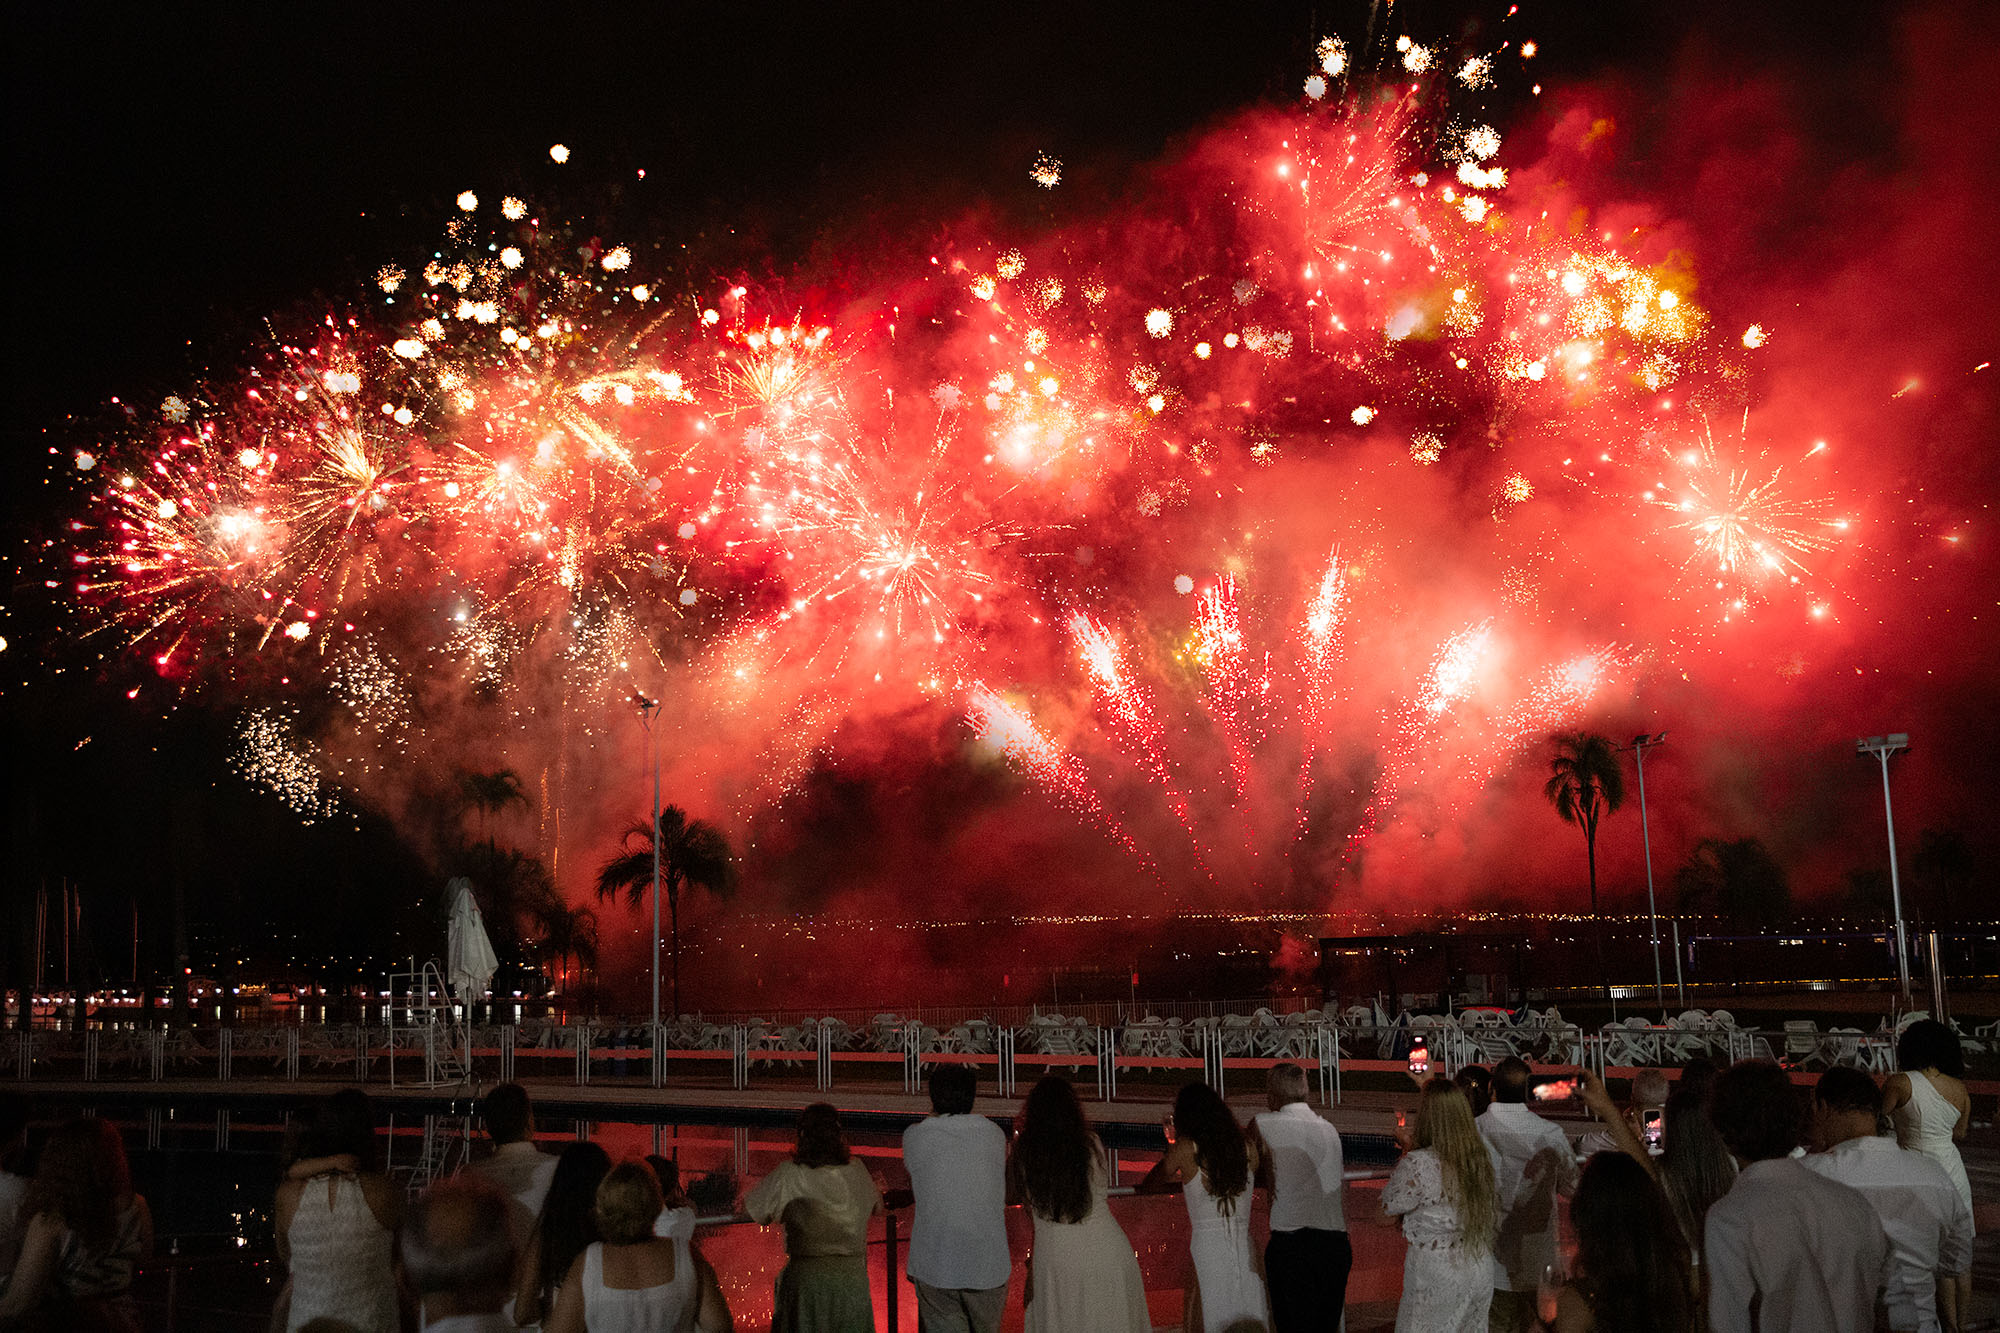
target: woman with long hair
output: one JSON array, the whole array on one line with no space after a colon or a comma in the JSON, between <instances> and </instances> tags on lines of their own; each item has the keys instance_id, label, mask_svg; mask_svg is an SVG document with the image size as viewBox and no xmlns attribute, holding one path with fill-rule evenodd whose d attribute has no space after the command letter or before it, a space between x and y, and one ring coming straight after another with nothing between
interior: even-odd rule
<instances>
[{"instance_id":1,"label":"woman with long hair","mask_svg":"<svg viewBox=\"0 0 2000 1333\"><path fill-rule=\"evenodd\" d=\"M568 1145L560 1155L541 1209L516 1268L515 1320L524 1326L540 1322L554 1309L562 1286L577 1257L592 1243L599 1239L594 1218L596 1190L613 1165L606 1151L596 1143L578 1142Z\"/></svg>"},{"instance_id":2,"label":"woman with long hair","mask_svg":"<svg viewBox=\"0 0 2000 1333\"><path fill-rule=\"evenodd\" d=\"M1709 1095L1715 1079L1712 1064L1689 1067L1698 1071L1693 1078L1684 1070L1683 1080L1668 1097L1664 1107L1661 1155L1654 1157L1612 1099L1598 1075L1587 1069L1577 1069L1584 1104L1604 1123L1606 1133L1616 1147L1656 1179L1679 1226L1699 1276L1706 1217L1710 1207L1730 1189L1736 1177L1736 1163L1715 1128L1709 1114Z\"/></svg>"},{"instance_id":3,"label":"woman with long hair","mask_svg":"<svg viewBox=\"0 0 2000 1333\"><path fill-rule=\"evenodd\" d=\"M1963 1054L1957 1034L1943 1023L1926 1017L1905 1027L1897 1042L1898 1071L1884 1083L1884 1110L1893 1123L1900 1146L1922 1153L1942 1167L1970 1211L1971 1201L1969 1181L1958 1145L1965 1137L1970 1121L1969 1094L1963 1082ZM1937 1285L1938 1307L1947 1327L1957 1327L1971 1297L1971 1273L1942 1275Z\"/></svg>"},{"instance_id":4,"label":"woman with long hair","mask_svg":"<svg viewBox=\"0 0 2000 1333\"><path fill-rule=\"evenodd\" d=\"M305 1118L295 1139L295 1159L278 1187L275 1204L277 1250L291 1270L289 1296L284 1308L285 1327L292 1331L321 1319L337 1320L362 1333L396 1333L402 1324L401 1299L392 1244L401 1219L403 1194L375 1166L375 1129L372 1106L365 1095L351 1088L322 1100Z\"/></svg>"},{"instance_id":5,"label":"woman with long hair","mask_svg":"<svg viewBox=\"0 0 2000 1333\"><path fill-rule=\"evenodd\" d=\"M1402 1294L1395 1333L1477 1333L1485 1328L1493 1290L1491 1264L1500 1217L1493 1154L1479 1134L1465 1092L1441 1076L1426 1083L1417 1115L1412 1149L1397 1164L1382 1193L1385 1213L1399 1219L1407 1245Z\"/></svg>"},{"instance_id":6,"label":"woman with long hair","mask_svg":"<svg viewBox=\"0 0 2000 1333\"><path fill-rule=\"evenodd\" d=\"M133 1191L128 1163L118 1131L106 1120L79 1117L59 1126L44 1146L20 1207L24 1225L20 1253L0 1306L0 1327L12 1328L40 1317L48 1326L98 1333L137 1333L141 1325L130 1291L138 1264L150 1255L153 1237L150 1212L143 1197Z\"/></svg>"},{"instance_id":7,"label":"woman with long hair","mask_svg":"<svg viewBox=\"0 0 2000 1333\"><path fill-rule=\"evenodd\" d=\"M1148 1333L1150 1326L1141 1274L1133 1247L1107 1206L1108 1160L1069 1081L1053 1074L1040 1080L1027 1097L1018 1120L1008 1164L1009 1199L1027 1206L1034 1226L1026 1292L1026 1333Z\"/></svg>"},{"instance_id":8,"label":"woman with long hair","mask_svg":"<svg viewBox=\"0 0 2000 1333\"><path fill-rule=\"evenodd\" d=\"M1264 1333L1271 1324L1265 1286L1255 1267L1249 1233L1251 1185L1260 1163L1259 1153L1220 1096L1206 1083L1185 1084L1177 1094L1173 1114L1174 1135L1165 1154L1139 1187L1144 1192L1179 1181L1192 1226L1190 1246L1195 1275L1184 1325L1192 1333Z\"/></svg>"},{"instance_id":9,"label":"woman with long hair","mask_svg":"<svg viewBox=\"0 0 2000 1333\"><path fill-rule=\"evenodd\" d=\"M866 1240L870 1219L882 1210L881 1192L863 1163L850 1153L834 1106L816 1102L800 1112L794 1155L764 1178L745 1200L744 1211L759 1223L783 1222L788 1260L777 1282L771 1333L863 1333L874 1328L871 1294L866 1271Z\"/></svg>"},{"instance_id":10,"label":"woman with long hair","mask_svg":"<svg viewBox=\"0 0 2000 1333\"><path fill-rule=\"evenodd\" d=\"M1625 1153L1599 1152L1588 1161L1571 1205L1571 1219L1578 1245L1573 1276L1558 1296L1554 1333L1694 1333L1699 1326L1699 1306L1690 1253L1680 1224L1660 1187L1646 1170Z\"/></svg>"}]
</instances>

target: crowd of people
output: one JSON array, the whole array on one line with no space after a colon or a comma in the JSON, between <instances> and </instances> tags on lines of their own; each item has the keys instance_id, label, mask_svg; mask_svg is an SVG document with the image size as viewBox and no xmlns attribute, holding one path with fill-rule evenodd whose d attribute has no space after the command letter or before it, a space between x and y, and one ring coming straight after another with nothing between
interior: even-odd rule
<instances>
[{"instance_id":1,"label":"crowd of people","mask_svg":"<svg viewBox=\"0 0 2000 1333\"><path fill-rule=\"evenodd\" d=\"M1786 1071L1767 1060L1641 1072L1622 1106L1588 1070L1566 1076L1601 1125L1578 1143L1535 1109L1537 1078L1518 1058L1427 1081L1380 1200L1406 1244L1397 1333L1697 1333L1958 1333L1967 1317L1973 1224L1968 1179L1958 1151L1970 1111L1956 1035L1928 1020L1906 1029L1886 1087L1856 1068L1830 1068L1805 1098ZM409 1201L379 1168L373 1108L358 1089L332 1094L296 1122L273 1212L285 1277L271 1327L299 1333L515 1333L715 1333L735 1327L716 1272L694 1241L696 1214L673 1163L657 1157L617 1161L592 1142L541 1152L527 1091L509 1082L484 1097L481 1120L492 1150ZM1152 1324L1135 1249L1107 1204L1111 1163L1068 1079L1044 1077L1025 1098L1011 1135L975 1110L974 1072L948 1064L930 1076L931 1113L904 1132L908 1193L885 1202L914 1209L907 1267L924 1333L998 1333L1013 1272L1005 1210L1019 1204L1032 1222L1032 1249L1022 1284L1027 1333L1150 1333ZM1190 1272L1183 1326L1192 1333L1287 1333L1338 1328L1352 1264L1341 1135L1309 1102L1306 1070L1283 1062L1269 1072L1266 1110L1243 1124L1207 1084L1182 1086L1165 1125L1169 1146L1138 1189L1180 1193L1187 1210ZM25 1104L0 1095L0 1327L137 1331L131 1280L152 1247L152 1222L112 1125L86 1116L58 1125L28 1168ZM794 1152L744 1198L749 1220L783 1227L787 1261L774 1286L773 1333L861 1333L876 1326L866 1260L870 1221L885 1209L884 1193L848 1144L836 1109L820 1102L799 1114ZM1253 1196L1269 1198L1269 1240L1259 1253L1250 1230ZM1561 1245L1561 1201L1567 1200L1573 1248Z\"/></svg>"}]
</instances>

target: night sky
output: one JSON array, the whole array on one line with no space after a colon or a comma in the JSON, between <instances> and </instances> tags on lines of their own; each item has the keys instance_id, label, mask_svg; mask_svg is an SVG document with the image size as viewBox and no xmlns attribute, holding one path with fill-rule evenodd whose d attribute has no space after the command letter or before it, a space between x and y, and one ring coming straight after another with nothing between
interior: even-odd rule
<instances>
[{"instance_id":1,"label":"night sky","mask_svg":"<svg viewBox=\"0 0 2000 1333\"><path fill-rule=\"evenodd\" d=\"M1965 834L1986 892L2000 844L1987 795L1996 784L1995 490L1994 293L1995 43L1979 5L1524 4L1406 4L1387 15L1359 5L720 7L689 17L666 5L551 23L548 7L17 8L8 17L11 338L5 446L20 561L4 617L9 765L39 796L13 823L17 871L143 884L160 858L78 845L121 808L139 846L163 847L192 800L263 863L319 847L330 884L422 873L424 762L367 786L342 819L309 831L223 768L232 698L213 689L176 712L157 690L125 700L145 667L62 641L75 624L41 602L38 543L79 512L68 454L99 439L109 400L149 405L198 378L225 379L271 342L265 321L369 304L378 267L429 253L459 191L516 192L637 245L670 238L679 276L706 292L740 282L832 320L916 288L905 273L970 237L1099 248L1152 235L1136 220L1191 191L1274 108L1294 107L1318 37L1411 32L1458 49L1535 39L1541 52L1480 104L1508 138L1509 194L1650 236L1650 262L1692 273L1723 340L1755 322L1775 331L1747 389L1763 436L1834 437L1839 502L1866 510L1867 541L1810 558L1839 625L1804 629L1793 606L1723 632L1649 633L1654 609L1608 598L1618 554L1572 608L1643 648L1623 685L1578 721L1619 738L1666 728L1674 743L1648 771L1657 872L1666 877L1700 837L1760 836L1777 851L1801 896L1843 903L1849 872L1882 864L1880 783L1852 754L1853 736L1908 729L1916 747L1895 769L1904 856L1926 828ZM720 775L714 734L674 777L748 849L755 906L895 913L913 888L956 909L1017 891L1026 911L1090 890L1143 911L1161 885L1097 825L964 757L951 711L932 700L876 701L856 711L785 792L756 799ZM1580 849L1538 801L1539 749L1474 796L1424 790L1436 808L1388 829L1347 905L1576 902ZM564 745L565 761L604 770L569 831L523 815L511 834L558 853L557 879L574 897L638 803L643 754L622 732ZM1225 870L1218 904L1325 902L1333 848L1314 879ZM1149 849L1176 836L1163 794L1125 775L1099 785ZM1609 896L1622 903L1642 885L1635 821L1620 816L1601 855ZM533 774L534 758L454 717L444 749ZM1264 542L1323 542L1328 531L1254 480L1274 514ZM1605 539L1555 514L1511 520L1558 552ZM1272 590L1300 581L1322 547L1262 562ZM1121 571L1166 582L1166 556L1136 540ZM1038 152L1065 163L1061 188L1036 190L1026 175ZM1050 648L1013 645L1009 662L1048 677ZM1115 608L1163 624L1162 598L1132 594ZM1235 520L1217 515L1177 530L1180 551ZM256 874L217 870L239 902L257 900ZM1553 500L1566 474L1550 455L1537 494ZM1388 759L1347 756L1358 790ZM1462 514L1408 501L1446 532ZM990 851L993 866L960 874L968 847ZM1158 853L1168 880L1191 873L1179 853ZM204 866L230 859L206 844L183 854ZM1040 874L1051 855L1068 858L1071 879ZM1360 819L1359 797L1326 813Z\"/></svg>"}]
</instances>

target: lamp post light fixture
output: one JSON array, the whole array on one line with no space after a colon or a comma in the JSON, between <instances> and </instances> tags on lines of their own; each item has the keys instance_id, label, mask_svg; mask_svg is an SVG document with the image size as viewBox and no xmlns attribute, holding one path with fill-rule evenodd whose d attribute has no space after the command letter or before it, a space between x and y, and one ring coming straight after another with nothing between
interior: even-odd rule
<instances>
[{"instance_id":1,"label":"lamp post light fixture","mask_svg":"<svg viewBox=\"0 0 2000 1333\"><path fill-rule=\"evenodd\" d=\"M660 762L657 741L653 734L653 723L661 707L660 702L634 690L633 702L638 710L652 756L653 782L652 816L649 834L653 850L652 934L651 967L651 1031L656 1040L660 1022L660 986L659 961L661 946L660 901L661 861L660 834Z\"/></svg>"},{"instance_id":2,"label":"lamp post light fixture","mask_svg":"<svg viewBox=\"0 0 2000 1333\"><path fill-rule=\"evenodd\" d=\"M1667 733L1663 731L1655 734L1641 734L1635 737L1628 748L1634 753L1637 767L1642 819L1642 838L1645 850L1651 941L1655 975L1656 1002L1665 1016L1664 992L1653 869L1650 852L1650 839L1643 766L1643 758L1646 748L1663 744Z\"/></svg>"},{"instance_id":3,"label":"lamp post light fixture","mask_svg":"<svg viewBox=\"0 0 2000 1333\"><path fill-rule=\"evenodd\" d=\"M1911 985L1902 908L1888 768L1891 754L1910 749L1910 736L1906 733L1893 733L1888 735L1859 738L1856 743L1857 756L1876 756L1881 766L1891 874L1892 904L1894 919L1894 944L1898 970L1901 999L1906 1009L1911 1000Z\"/></svg>"}]
</instances>

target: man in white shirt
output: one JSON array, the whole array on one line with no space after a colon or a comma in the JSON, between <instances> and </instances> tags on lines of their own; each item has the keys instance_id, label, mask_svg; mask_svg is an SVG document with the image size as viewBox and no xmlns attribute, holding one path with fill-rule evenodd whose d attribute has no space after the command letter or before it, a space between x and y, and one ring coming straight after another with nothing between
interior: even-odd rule
<instances>
[{"instance_id":1,"label":"man in white shirt","mask_svg":"<svg viewBox=\"0 0 2000 1333\"><path fill-rule=\"evenodd\" d=\"M1004 1132L988 1118L973 1113L978 1080L971 1066L951 1064L936 1066L928 1082L934 1114L906 1128L901 1147L916 1206L906 1268L918 1296L919 1327L922 1333L995 1333L999 1328L1011 1265L1004 1223L1007 1140Z\"/></svg>"},{"instance_id":2,"label":"man in white shirt","mask_svg":"<svg viewBox=\"0 0 2000 1333\"><path fill-rule=\"evenodd\" d=\"M507 1082L495 1086L481 1102L481 1118L487 1135L495 1146L491 1155L466 1167L466 1172L494 1184L508 1200L507 1211L515 1245L525 1246L548 1193L557 1163L556 1156L539 1152L533 1141L534 1123L529 1094L519 1083Z\"/></svg>"},{"instance_id":3,"label":"man in white shirt","mask_svg":"<svg viewBox=\"0 0 2000 1333\"><path fill-rule=\"evenodd\" d=\"M1574 1153L1564 1131L1528 1108L1530 1068L1518 1057L1507 1057L1494 1066L1493 1103L1476 1121L1481 1134L1497 1158L1496 1181L1501 1224L1495 1242L1492 1277L1494 1293L1488 1313L1491 1333L1519 1333L1534 1326L1537 1289L1557 1253L1558 1198L1573 1194L1579 1176Z\"/></svg>"},{"instance_id":4,"label":"man in white shirt","mask_svg":"<svg viewBox=\"0 0 2000 1333\"><path fill-rule=\"evenodd\" d=\"M1270 1236L1266 1252L1266 1276L1274 1333L1305 1333L1339 1328L1353 1256L1343 1211L1344 1157L1339 1131L1309 1105L1306 1070L1290 1061L1277 1063L1267 1075L1267 1112L1255 1116L1250 1132L1261 1148L1260 1182L1271 1191Z\"/></svg>"},{"instance_id":5,"label":"man in white shirt","mask_svg":"<svg viewBox=\"0 0 2000 1333\"><path fill-rule=\"evenodd\" d=\"M1859 1191L1875 1209L1892 1248L1883 1296L1890 1328L1898 1333L1940 1333L1942 1326L1936 1307L1936 1275L1966 1271L1970 1263L1974 1221L1949 1176L1932 1160L1877 1134L1883 1094L1871 1076L1857 1068L1833 1067L1818 1081L1814 1101L1814 1138L1821 1151L1801 1159L1808 1168Z\"/></svg>"},{"instance_id":6,"label":"man in white shirt","mask_svg":"<svg viewBox=\"0 0 2000 1333\"><path fill-rule=\"evenodd\" d=\"M1805 1117L1801 1100L1785 1072L1769 1060L1733 1065L1716 1082L1711 1109L1713 1124L1741 1170L1730 1190L1708 1210L1705 1226L1704 1264L1709 1278L1709 1333L1871 1333L1877 1293L1887 1270L1891 1247L1873 1208L1860 1192L1814 1171L1790 1156L1801 1140Z\"/></svg>"}]
</instances>

